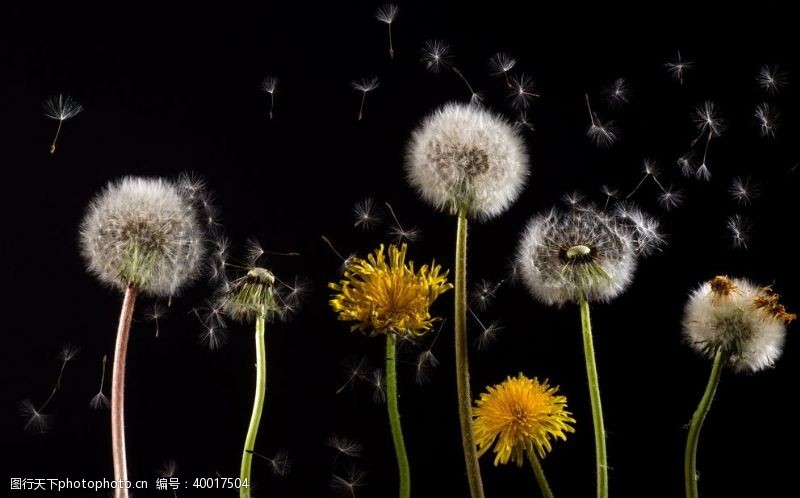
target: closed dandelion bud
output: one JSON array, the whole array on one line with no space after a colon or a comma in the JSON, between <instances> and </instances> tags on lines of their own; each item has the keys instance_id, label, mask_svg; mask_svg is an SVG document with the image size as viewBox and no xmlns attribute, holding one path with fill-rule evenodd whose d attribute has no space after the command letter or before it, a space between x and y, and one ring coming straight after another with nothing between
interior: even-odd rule
<instances>
[{"instance_id":1,"label":"closed dandelion bud","mask_svg":"<svg viewBox=\"0 0 800 498\"><path fill-rule=\"evenodd\" d=\"M756 372L772 366L781 354L786 332L786 324L795 319L795 315L788 313L770 287L760 287L747 280L717 276L692 292L686 305L683 323L684 338L696 351L705 357L713 359L718 351L728 358L727 365L738 372L747 371Z\"/></svg>"},{"instance_id":2,"label":"closed dandelion bud","mask_svg":"<svg viewBox=\"0 0 800 498\"><path fill-rule=\"evenodd\" d=\"M263 268L256 267L249 270L246 275L231 283L228 287L228 292L222 296L222 309L232 318L239 321L249 321L258 318L270 319L281 310L275 288L275 277L271 272Z\"/></svg>"},{"instance_id":3,"label":"closed dandelion bud","mask_svg":"<svg viewBox=\"0 0 800 498\"><path fill-rule=\"evenodd\" d=\"M203 231L196 211L191 201L180 186L170 181L157 178L127 177L109 184L91 203L80 229L80 246L90 272L109 285L123 290L130 284L142 292L155 296L170 296L199 275L203 253Z\"/></svg>"},{"instance_id":4,"label":"closed dandelion bud","mask_svg":"<svg viewBox=\"0 0 800 498\"><path fill-rule=\"evenodd\" d=\"M515 129L505 120L478 106L451 103L446 105L427 117L422 124L413 134L407 150L406 172L408 181L425 201L437 208L454 214L463 209L471 218L488 219L501 214L514 202L524 187L529 171L528 159L523 140Z\"/></svg>"}]
</instances>

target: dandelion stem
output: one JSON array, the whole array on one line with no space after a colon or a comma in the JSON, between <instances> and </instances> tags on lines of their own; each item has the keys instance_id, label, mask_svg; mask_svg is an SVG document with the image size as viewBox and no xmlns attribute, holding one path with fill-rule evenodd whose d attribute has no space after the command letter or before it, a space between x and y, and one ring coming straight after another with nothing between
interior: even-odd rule
<instances>
[{"instance_id":1,"label":"dandelion stem","mask_svg":"<svg viewBox=\"0 0 800 498\"><path fill-rule=\"evenodd\" d=\"M468 223L465 208L460 208L458 213L455 264L455 307L454 311L455 331L455 352L456 374L460 421L463 447L471 498L483 498L484 496L473 427L472 404L470 388L467 331L467 305L466 276Z\"/></svg>"},{"instance_id":2,"label":"dandelion stem","mask_svg":"<svg viewBox=\"0 0 800 498\"><path fill-rule=\"evenodd\" d=\"M63 122L63 120L59 118L59 123L57 129L57 130L50 148L50 154L54 154L56 150L56 143L58 139Z\"/></svg>"},{"instance_id":3,"label":"dandelion stem","mask_svg":"<svg viewBox=\"0 0 800 498\"><path fill-rule=\"evenodd\" d=\"M700 432L705 418L710 408L725 365L729 357L720 349L716 353L708 383L702 398L692 418L687 440L684 463L685 483L686 498L697 498L699 495L697 481L696 458L698 444Z\"/></svg>"},{"instance_id":4,"label":"dandelion stem","mask_svg":"<svg viewBox=\"0 0 800 498\"><path fill-rule=\"evenodd\" d=\"M583 341L588 383L592 412L595 445L597 480L597 498L608 498L608 484L606 442L598 377L593 343L590 311L588 302L582 294L579 299Z\"/></svg>"},{"instance_id":5,"label":"dandelion stem","mask_svg":"<svg viewBox=\"0 0 800 498\"><path fill-rule=\"evenodd\" d=\"M256 382L255 395L252 413L243 451L240 476L243 487L240 488L240 498L251 498L250 490L252 486L251 473L252 458L266 394L266 356L265 333L265 319L264 315L257 315L256 320L255 336L256 356Z\"/></svg>"},{"instance_id":6,"label":"dandelion stem","mask_svg":"<svg viewBox=\"0 0 800 498\"><path fill-rule=\"evenodd\" d=\"M550 488L543 470L540 459L531 451L528 451L527 454L541 491L543 498L553 498L553 494Z\"/></svg>"},{"instance_id":7,"label":"dandelion stem","mask_svg":"<svg viewBox=\"0 0 800 498\"><path fill-rule=\"evenodd\" d=\"M113 464L115 481L128 480L125 437L124 408L125 376L127 349L134 307L137 294L137 289L133 283L127 283L117 332L112 377L111 400L111 420ZM128 491L124 488L118 488L115 494L116 498L128 498Z\"/></svg>"},{"instance_id":8,"label":"dandelion stem","mask_svg":"<svg viewBox=\"0 0 800 498\"><path fill-rule=\"evenodd\" d=\"M386 363L387 405L392 436L397 460L399 475L399 498L410 498L410 474L408 458L403 437L398 406L397 380L396 365L396 334L390 333L386 335Z\"/></svg>"}]
</instances>

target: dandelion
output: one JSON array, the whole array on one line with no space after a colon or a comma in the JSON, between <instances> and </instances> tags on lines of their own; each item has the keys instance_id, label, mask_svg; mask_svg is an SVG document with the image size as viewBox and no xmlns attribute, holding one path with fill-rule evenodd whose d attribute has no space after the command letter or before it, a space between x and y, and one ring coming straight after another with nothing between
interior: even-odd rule
<instances>
[{"instance_id":1,"label":"dandelion","mask_svg":"<svg viewBox=\"0 0 800 498\"><path fill-rule=\"evenodd\" d=\"M107 355L104 355L102 361L101 379L99 387L98 392L90 401L90 407L96 410L108 408L109 404L109 401L107 397L104 393L104 384L106 368L107 359Z\"/></svg>"},{"instance_id":2,"label":"dandelion","mask_svg":"<svg viewBox=\"0 0 800 498\"><path fill-rule=\"evenodd\" d=\"M517 63L517 60L504 52L500 52L493 55L489 60L489 65L492 75L495 76L503 75L507 86L511 88L512 85L508 75L509 71L515 67Z\"/></svg>"},{"instance_id":3,"label":"dandelion","mask_svg":"<svg viewBox=\"0 0 800 498\"><path fill-rule=\"evenodd\" d=\"M733 247L739 249L747 249L750 239L750 233L752 229L752 225L748 219L737 214L729 217L728 218L726 226L732 241Z\"/></svg>"},{"instance_id":4,"label":"dandelion","mask_svg":"<svg viewBox=\"0 0 800 498\"><path fill-rule=\"evenodd\" d=\"M355 80L351 83L354 89L362 93L361 103L358 115L358 121L362 120L366 96L368 92L375 90L379 85L379 79L375 76L370 76L372 77L363 78L359 80Z\"/></svg>"},{"instance_id":5,"label":"dandelion","mask_svg":"<svg viewBox=\"0 0 800 498\"><path fill-rule=\"evenodd\" d=\"M590 119L590 125L587 131L587 135L592 143L596 146L603 148L612 146L618 139L618 132L612 120L604 124L592 109L588 94L584 94Z\"/></svg>"},{"instance_id":6,"label":"dandelion","mask_svg":"<svg viewBox=\"0 0 800 498\"><path fill-rule=\"evenodd\" d=\"M630 89L627 81L623 78L618 78L604 89L604 94L609 107L613 109L619 108L630 102Z\"/></svg>"},{"instance_id":7,"label":"dandelion","mask_svg":"<svg viewBox=\"0 0 800 498\"><path fill-rule=\"evenodd\" d=\"M471 497L480 498L484 497L472 426L472 404L469 383L467 328L467 284L466 279L468 218L483 220L492 218L507 210L524 188L529 172L528 157L522 139L516 130L504 120L483 109L472 106L448 104L425 119L422 125L413 132L407 151L406 166L407 180L424 200L438 209L447 211L457 216L454 328L457 384L462 442Z\"/></svg>"},{"instance_id":8,"label":"dandelion","mask_svg":"<svg viewBox=\"0 0 800 498\"><path fill-rule=\"evenodd\" d=\"M509 85L509 89L508 96L511 103L514 108L521 111L525 111L529 106L532 100L540 96L535 90L535 85L533 80L527 74L523 74L511 78Z\"/></svg>"},{"instance_id":9,"label":"dandelion","mask_svg":"<svg viewBox=\"0 0 800 498\"><path fill-rule=\"evenodd\" d=\"M738 177L734 178L728 191L733 199L738 203L742 205L747 205L751 204L753 200L759 197L760 191L758 184L754 182L750 176L746 176L744 177Z\"/></svg>"},{"instance_id":10,"label":"dandelion","mask_svg":"<svg viewBox=\"0 0 800 498\"><path fill-rule=\"evenodd\" d=\"M756 372L772 366L780 356L785 338L786 325L795 319L795 315L788 312L780 302L780 296L774 293L771 286L758 286L747 280L718 275L691 293L684 312L683 333L687 342L700 355L714 361L705 392L692 418L686 445L684 466L685 472L685 488L687 498L698 498L696 455L700 432L705 418L713 399L723 371L726 365L736 372Z\"/></svg>"},{"instance_id":11,"label":"dandelion","mask_svg":"<svg viewBox=\"0 0 800 498\"><path fill-rule=\"evenodd\" d=\"M425 66L431 73L436 74L443 70L449 70L458 76L467 88L470 95L470 103L475 104L481 103L481 96L473 88L468 81L461 70L454 65L454 58L451 53L449 45L445 42L441 40L429 40L424 43L422 54L422 61Z\"/></svg>"},{"instance_id":12,"label":"dandelion","mask_svg":"<svg viewBox=\"0 0 800 498\"><path fill-rule=\"evenodd\" d=\"M274 100L274 95L276 92L279 81L277 77L271 76L266 76L262 82L261 90L269 94L270 98L269 114L269 118L273 120L273 114L275 101Z\"/></svg>"},{"instance_id":13,"label":"dandelion","mask_svg":"<svg viewBox=\"0 0 800 498\"><path fill-rule=\"evenodd\" d=\"M754 114L762 137L774 138L778 126L780 122L780 112L775 107L768 103L761 103L756 106Z\"/></svg>"},{"instance_id":14,"label":"dandelion","mask_svg":"<svg viewBox=\"0 0 800 498\"><path fill-rule=\"evenodd\" d=\"M558 394L558 387L552 387L546 382L540 382L535 378L530 380L521 373L516 377L509 377L503 382L487 389L476 402L474 413L474 423L479 455L483 455L492 448L495 454L494 465L506 464L509 460L521 466L526 455L533 468L543 495L547 497L553 497L546 480L540 462L552 448L551 441L558 439L566 440L566 433L574 432L572 425L575 421L566 409L566 397Z\"/></svg>"},{"instance_id":15,"label":"dandelion","mask_svg":"<svg viewBox=\"0 0 800 498\"><path fill-rule=\"evenodd\" d=\"M377 211L372 198L368 197L355 205L354 210L354 227L368 230L374 227L381 219L380 215Z\"/></svg>"},{"instance_id":16,"label":"dandelion","mask_svg":"<svg viewBox=\"0 0 800 498\"><path fill-rule=\"evenodd\" d=\"M63 123L66 120L75 117L83 111L84 107L68 95L60 94L49 98L43 103L43 108L45 116L58 121L58 127L50 148L50 153L54 154L56 150L56 146Z\"/></svg>"},{"instance_id":17,"label":"dandelion","mask_svg":"<svg viewBox=\"0 0 800 498\"><path fill-rule=\"evenodd\" d=\"M112 374L111 406L112 444L115 480L127 480L124 413L124 389L127 348L135 301L139 293L159 297L171 297L200 274L204 252L204 232L201 227L200 214L187 189L180 183L154 178L126 177L119 181L110 183L103 192L92 201L81 225L80 234L81 250L89 271L105 283L123 292L124 296L118 329ZM128 498L128 491L120 488L116 493L117 498Z\"/></svg>"},{"instance_id":18,"label":"dandelion","mask_svg":"<svg viewBox=\"0 0 800 498\"><path fill-rule=\"evenodd\" d=\"M705 135L705 144L701 166L697 170L695 174L697 178L707 181L712 177L706 163L711 139L720 136L725 129L725 122L719 117L719 113L715 104L710 101L705 101L702 105L697 107L694 114L694 118L699 134L691 143L692 148Z\"/></svg>"},{"instance_id":19,"label":"dandelion","mask_svg":"<svg viewBox=\"0 0 800 498\"><path fill-rule=\"evenodd\" d=\"M49 431L51 416L44 413L44 411L53 399L60 388L62 380L67 363L71 361L78 355L80 348L67 344L61 347L58 358L61 362L58 376L49 396L42 405L37 408L35 404L30 400L23 401L20 406L20 414L27 419L24 427L26 431L42 434Z\"/></svg>"},{"instance_id":20,"label":"dandelion","mask_svg":"<svg viewBox=\"0 0 800 498\"><path fill-rule=\"evenodd\" d=\"M399 8L396 4L387 3L378 8L375 13L375 18L380 22L387 24L388 32L388 36L389 52L390 58L394 59L394 51L392 39L392 25L398 14Z\"/></svg>"},{"instance_id":21,"label":"dandelion","mask_svg":"<svg viewBox=\"0 0 800 498\"><path fill-rule=\"evenodd\" d=\"M453 287L446 280L447 272L441 273L441 267L433 263L415 270L413 262L406 263L407 244L400 246L390 245L387 253L382 245L365 259L355 258L346 269L342 280L338 283L330 283L329 287L334 291L330 304L340 320L352 322L351 331L386 335L386 378L385 383L390 425L397 459L400 479L400 498L408 498L410 494L410 478L408 460L403 439L398 407L396 368L396 344L398 338L421 336L431 329L434 319L430 314L430 307L438 296ZM373 373L372 383L376 393L383 393L383 372L379 369Z\"/></svg>"},{"instance_id":22,"label":"dandelion","mask_svg":"<svg viewBox=\"0 0 800 498\"><path fill-rule=\"evenodd\" d=\"M648 254L661 243L657 222L632 206L623 204L612 213L605 213L589 205L563 212L553 209L549 213L533 217L524 232L517 253L517 263L521 278L533 296L544 304L560 306L566 303L578 303L580 308L584 352L592 411L595 442L598 498L608 498L608 482L605 433L592 335L589 302L607 302L621 294L631 282L638 258Z\"/></svg>"},{"instance_id":23,"label":"dandelion","mask_svg":"<svg viewBox=\"0 0 800 498\"><path fill-rule=\"evenodd\" d=\"M768 94L775 94L787 84L788 80L787 73L780 69L779 65L763 65L759 70L756 80L759 86Z\"/></svg>"},{"instance_id":24,"label":"dandelion","mask_svg":"<svg viewBox=\"0 0 800 498\"><path fill-rule=\"evenodd\" d=\"M687 60L682 58L680 51L678 51L676 57L665 65L669 74L677 81L682 85L684 82L685 73L694 66L694 62L691 60Z\"/></svg>"}]
</instances>

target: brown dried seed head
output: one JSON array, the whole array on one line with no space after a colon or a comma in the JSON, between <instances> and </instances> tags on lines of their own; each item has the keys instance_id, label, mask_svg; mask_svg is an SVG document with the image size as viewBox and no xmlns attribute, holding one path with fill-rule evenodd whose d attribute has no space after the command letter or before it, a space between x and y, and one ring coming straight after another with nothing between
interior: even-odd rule
<instances>
[{"instance_id":1,"label":"brown dried seed head","mask_svg":"<svg viewBox=\"0 0 800 498\"><path fill-rule=\"evenodd\" d=\"M761 289L767 293L757 297L753 300L753 304L756 308L761 310L775 319L788 323L796 319L796 314L787 312L786 307L779 302L780 296L772 291L770 287L765 287Z\"/></svg>"},{"instance_id":2,"label":"brown dried seed head","mask_svg":"<svg viewBox=\"0 0 800 498\"><path fill-rule=\"evenodd\" d=\"M728 297L737 289L735 282L726 276L715 276L710 282L710 286L713 297L718 299Z\"/></svg>"}]
</instances>

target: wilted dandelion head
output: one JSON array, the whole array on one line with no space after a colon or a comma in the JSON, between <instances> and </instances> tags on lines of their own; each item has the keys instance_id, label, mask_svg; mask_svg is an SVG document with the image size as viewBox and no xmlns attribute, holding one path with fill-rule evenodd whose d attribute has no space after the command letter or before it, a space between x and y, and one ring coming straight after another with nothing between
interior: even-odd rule
<instances>
[{"instance_id":1,"label":"wilted dandelion head","mask_svg":"<svg viewBox=\"0 0 800 498\"><path fill-rule=\"evenodd\" d=\"M547 214L534 217L529 223L523 234L517 253L517 267L524 282L534 297L546 304L559 306L569 302L577 302L581 296L590 301L608 301L623 292L631 282L637 263L637 256L648 252L659 242L656 221L631 208L622 212L607 214L588 204L563 212L553 209Z\"/></svg>"},{"instance_id":2,"label":"wilted dandelion head","mask_svg":"<svg viewBox=\"0 0 800 498\"><path fill-rule=\"evenodd\" d=\"M463 209L473 218L487 219L498 215L507 209L519 195L525 184L529 171L528 159L523 140L514 127L503 119L482 108L475 106L451 103L446 105L428 116L412 135L407 152L406 169L407 179L424 200L436 207L454 214Z\"/></svg>"},{"instance_id":3,"label":"wilted dandelion head","mask_svg":"<svg viewBox=\"0 0 800 498\"><path fill-rule=\"evenodd\" d=\"M441 267L434 263L422 266L415 271L413 262L406 263L407 244L401 246L389 245L388 256L382 245L365 259L355 257L346 267L343 279L338 283L330 283L329 287L335 292L330 301L331 306L340 320L357 322L350 329L375 333L396 333L402 336L411 335L422 335L430 329L434 320L430 314L429 308L439 295L453 287L446 280L447 272L441 273Z\"/></svg>"},{"instance_id":4,"label":"wilted dandelion head","mask_svg":"<svg viewBox=\"0 0 800 498\"><path fill-rule=\"evenodd\" d=\"M505 464L510 460L521 467L526 452L530 453L534 451L542 458L552 449L551 440L559 438L566 441L566 432L574 432L574 428L569 424L576 422L566 410L566 397L557 394L559 388L550 386L547 382L540 382L536 379L529 379L520 373L517 377L509 377L502 383L487 389L476 402L474 413L474 427L479 456L484 454L494 445L495 458L494 465Z\"/></svg>"},{"instance_id":5,"label":"wilted dandelion head","mask_svg":"<svg viewBox=\"0 0 800 498\"><path fill-rule=\"evenodd\" d=\"M233 319L241 321L247 321L257 318L269 319L282 310L276 292L274 275L268 270L260 267L253 267L244 275L231 283L227 292L220 297L223 311Z\"/></svg>"},{"instance_id":6,"label":"wilted dandelion head","mask_svg":"<svg viewBox=\"0 0 800 498\"><path fill-rule=\"evenodd\" d=\"M123 290L131 283L140 291L156 296L172 296L184 285L198 276L204 251L204 233L198 220L198 213L185 191L176 183L158 178L127 177L109 184L91 203L80 227L80 244L88 269L102 281Z\"/></svg>"},{"instance_id":7,"label":"wilted dandelion head","mask_svg":"<svg viewBox=\"0 0 800 498\"><path fill-rule=\"evenodd\" d=\"M795 315L787 312L772 289L755 285L748 280L717 276L692 292L685 307L683 323L683 334L688 343L704 357L713 358L719 350L728 357L728 365L736 371L756 372L773 365L781 354L786 332L786 324L795 319Z\"/></svg>"}]
</instances>

